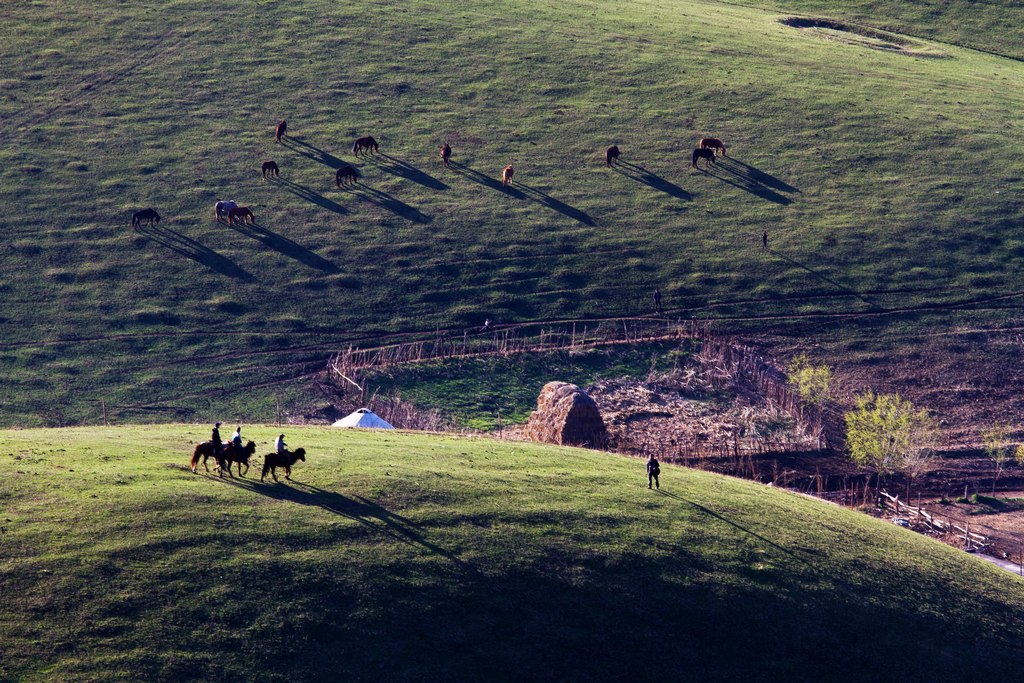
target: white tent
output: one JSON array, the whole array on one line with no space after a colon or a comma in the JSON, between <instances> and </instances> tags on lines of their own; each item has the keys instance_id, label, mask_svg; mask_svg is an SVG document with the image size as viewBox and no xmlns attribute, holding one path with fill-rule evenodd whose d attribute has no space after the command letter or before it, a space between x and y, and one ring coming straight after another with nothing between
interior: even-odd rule
<instances>
[{"instance_id":1,"label":"white tent","mask_svg":"<svg viewBox=\"0 0 1024 683\"><path fill-rule=\"evenodd\" d=\"M332 426L337 427L352 428L375 429L394 429L394 427L367 408L362 408L335 422Z\"/></svg>"}]
</instances>

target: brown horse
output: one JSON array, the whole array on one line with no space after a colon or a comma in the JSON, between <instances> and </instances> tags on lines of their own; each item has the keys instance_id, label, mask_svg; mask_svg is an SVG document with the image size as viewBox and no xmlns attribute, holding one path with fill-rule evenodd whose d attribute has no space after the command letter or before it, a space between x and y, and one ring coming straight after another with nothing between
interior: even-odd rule
<instances>
[{"instance_id":1,"label":"brown horse","mask_svg":"<svg viewBox=\"0 0 1024 683\"><path fill-rule=\"evenodd\" d=\"M440 157L445 168L449 167L452 150L448 143L444 143L440 148Z\"/></svg>"},{"instance_id":2,"label":"brown horse","mask_svg":"<svg viewBox=\"0 0 1024 683\"><path fill-rule=\"evenodd\" d=\"M285 479L290 479L291 466L298 460L305 461L305 449L299 448L294 451L285 451L280 454L275 452L267 454L264 458L264 463L261 478L261 483L269 471L272 475L275 482L277 482L276 471L277 466L285 468Z\"/></svg>"},{"instance_id":3,"label":"brown horse","mask_svg":"<svg viewBox=\"0 0 1024 683\"><path fill-rule=\"evenodd\" d=\"M698 148L701 149L713 149L721 152L721 156L726 156L726 147L720 139L716 138L703 138L699 141Z\"/></svg>"},{"instance_id":4,"label":"brown horse","mask_svg":"<svg viewBox=\"0 0 1024 683\"><path fill-rule=\"evenodd\" d=\"M360 151L368 150L371 153L377 153L379 150L379 146L376 140L371 135L357 139L353 144L352 153L357 156L359 156Z\"/></svg>"},{"instance_id":5,"label":"brown horse","mask_svg":"<svg viewBox=\"0 0 1024 683\"><path fill-rule=\"evenodd\" d=\"M286 120L282 120L277 124L275 134L275 143L281 143L283 138L287 131L287 124Z\"/></svg>"},{"instance_id":6,"label":"brown horse","mask_svg":"<svg viewBox=\"0 0 1024 683\"><path fill-rule=\"evenodd\" d=\"M502 185L505 186L509 185L513 183L514 170L513 165L510 164L502 170Z\"/></svg>"},{"instance_id":7,"label":"brown horse","mask_svg":"<svg viewBox=\"0 0 1024 683\"><path fill-rule=\"evenodd\" d=\"M691 167L700 169L698 162L701 159L705 159L707 163L705 168L710 168L710 165L715 163L716 153L710 149L698 149L693 150L691 161Z\"/></svg>"},{"instance_id":8,"label":"brown horse","mask_svg":"<svg viewBox=\"0 0 1024 683\"><path fill-rule=\"evenodd\" d=\"M228 219L229 225L233 225L237 219L243 225L247 223L254 224L254 216L251 210L247 207L243 206L239 206L231 209L228 213Z\"/></svg>"},{"instance_id":9,"label":"brown horse","mask_svg":"<svg viewBox=\"0 0 1024 683\"><path fill-rule=\"evenodd\" d=\"M276 177L279 176L280 169L277 163L273 160L269 160L262 163L262 175L265 179L269 173Z\"/></svg>"},{"instance_id":10,"label":"brown horse","mask_svg":"<svg viewBox=\"0 0 1024 683\"><path fill-rule=\"evenodd\" d=\"M158 224L160 220L159 214L153 208L147 208L134 213L132 219L132 225L133 229L140 229L143 221L146 221L151 228L154 224Z\"/></svg>"},{"instance_id":11,"label":"brown horse","mask_svg":"<svg viewBox=\"0 0 1024 683\"><path fill-rule=\"evenodd\" d=\"M357 169L350 165L346 165L339 168L336 173L336 184L340 189L340 187L352 184L357 184L359 176L360 175Z\"/></svg>"},{"instance_id":12,"label":"brown horse","mask_svg":"<svg viewBox=\"0 0 1024 683\"><path fill-rule=\"evenodd\" d=\"M209 470L207 462L210 457L214 458L217 464L216 468L222 477L225 470L229 476L233 476L230 469L232 461L238 463L239 476L242 476L241 465L244 464L247 472L249 468L249 458L256 452L256 444L250 440L242 449L235 448L233 444L225 444L218 456L212 441L205 441L196 445L191 461L191 471L196 474L199 458L203 457L203 466L208 474Z\"/></svg>"},{"instance_id":13,"label":"brown horse","mask_svg":"<svg viewBox=\"0 0 1024 683\"><path fill-rule=\"evenodd\" d=\"M620 149L616 146L611 146L606 151L606 163L609 167L613 166L615 161L619 158L620 154Z\"/></svg>"}]
</instances>

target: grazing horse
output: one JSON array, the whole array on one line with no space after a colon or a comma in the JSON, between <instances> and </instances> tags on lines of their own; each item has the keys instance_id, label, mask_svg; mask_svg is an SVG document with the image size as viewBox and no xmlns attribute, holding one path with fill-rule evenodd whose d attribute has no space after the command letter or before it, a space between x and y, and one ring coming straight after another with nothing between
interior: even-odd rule
<instances>
[{"instance_id":1,"label":"grazing horse","mask_svg":"<svg viewBox=\"0 0 1024 683\"><path fill-rule=\"evenodd\" d=\"M694 150L692 154L691 165L694 168L700 168L698 162L701 158L707 160L706 168L710 168L710 164L714 164L716 156L715 152L710 149L698 149L700 148Z\"/></svg>"},{"instance_id":2,"label":"grazing horse","mask_svg":"<svg viewBox=\"0 0 1024 683\"><path fill-rule=\"evenodd\" d=\"M502 170L502 185L506 186L513 183L513 179L514 171L513 165L510 164Z\"/></svg>"},{"instance_id":3,"label":"grazing horse","mask_svg":"<svg viewBox=\"0 0 1024 683\"><path fill-rule=\"evenodd\" d=\"M353 144L352 153L357 156L359 156L360 151L368 150L372 153L375 153L379 151L379 146L376 140L371 135L357 139Z\"/></svg>"},{"instance_id":4,"label":"grazing horse","mask_svg":"<svg viewBox=\"0 0 1024 683\"><path fill-rule=\"evenodd\" d=\"M229 200L225 201L219 201L215 203L215 219L218 221L227 216L233 209L237 208L238 204L233 200Z\"/></svg>"},{"instance_id":5,"label":"grazing horse","mask_svg":"<svg viewBox=\"0 0 1024 683\"><path fill-rule=\"evenodd\" d=\"M243 225L247 223L251 224L255 223L253 214L249 207L239 206L231 209L228 213L228 219L229 225L233 225L237 219Z\"/></svg>"},{"instance_id":6,"label":"grazing horse","mask_svg":"<svg viewBox=\"0 0 1024 683\"><path fill-rule=\"evenodd\" d=\"M607 166L612 167L615 161L619 158L620 154L620 149L616 146L610 146L606 151L606 162Z\"/></svg>"},{"instance_id":7,"label":"grazing horse","mask_svg":"<svg viewBox=\"0 0 1024 683\"><path fill-rule=\"evenodd\" d=\"M269 471L272 475L275 482L277 482L276 471L277 466L285 468L285 479L290 479L291 466L298 460L305 461L305 449L299 448L294 451L285 451L280 454L275 452L267 454L264 458L264 463L261 476L261 483Z\"/></svg>"},{"instance_id":8,"label":"grazing horse","mask_svg":"<svg viewBox=\"0 0 1024 683\"><path fill-rule=\"evenodd\" d=\"M445 168L449 167L452 150L448 143L444 143L440 148L440 157Z\"/></svg>"},{"instance_id":9,"label":"grazing horse","mask_svg":"<svg viewBox=\"0 0 1024 683\"><path fill-rule=\"evenodd\" d=\"M726 147L720 139L716 138L703 138L699 141L698 148L701 149L711 149L720 151L722 156L726 156Z\"/></svg>"},{"instance_id":10,"label":"grazing horse","mask_svg":"<svg viewBox=\"0 0 1024 683\"><path fill-rule=\"evenodd\" d=\"M283 138L287 131L287 124L286 120L282 120L277 124L275 134L275 143L281 143Z\"/></svg>"},{"instance_id":11,"label":"grazing horse","mask_svg":"<svg viewBox=\"0 0 1024 683\"><path fill-rule=\"evenodd\" d=\"M336 184L340 189L343 185L356 184L360 175L357 169L350 165L346 165L339 168L336 173Z\"/></svg>"},{"instance_id":12,"label":"grazing horse","mask_svg":"<svg viewBox=\"0 0 1024 683\"><path fill-rule=\"evenodd\" d=\"M147 208L134 213L132 217L132 227L135 229L140 229L143 221L146 221L150 227L160 222L160 216L153 208Z\"/></svg>"},{"instance_id":13,"label":"grazing horse","mask_svg":"<svg viewBox=\"0 0 1024 683\"><path fill-rule=\"evenodd\" d=\"M205 441L196 445L190 464L192 472L196 474L199 458L203 457L203 466L208 474L209 470L207 461L210 457L214 458L217 464L216 468L222 477L225 470L229 476L233 476L230 469L231 462L238 462L239 476L242 476L241 465L245 464L247 473L249 466L249 458L255 453L256 445L252 440L240 449L236 448L231 444L224 444L219 457L211 441Z\"/></svg>"},{"instance_id":14,"label":"grazing horse","mask_svg":"<svg viewBox=\"0 0 1024 683\"><path fill-rule=\"evenodd\" d=\"M269 160L262 163L262 175L265 179L269 173L276 177L279 176L280 169L277 163L273 160Z\"/></svg>"}]
</instances>

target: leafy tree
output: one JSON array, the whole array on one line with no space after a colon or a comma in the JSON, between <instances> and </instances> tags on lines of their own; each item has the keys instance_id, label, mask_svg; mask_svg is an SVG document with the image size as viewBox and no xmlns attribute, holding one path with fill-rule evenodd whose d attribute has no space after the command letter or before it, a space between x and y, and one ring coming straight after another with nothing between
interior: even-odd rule
<instances>
[{"instance_id":1,"label":"leafy tree","mask_svg":"<svg viewBox=\"0 0 1024 683\"><path fill-rule=\"evenodd\" d=\"M1008 441L1009 429L1005 426L1001 425L986 431L983 435L984 448L988 457L994 463L994 475L991 494L995 497L997 480L1008 461L1012 456L1020 462L1022 455L1020 447L1014 448Z\"/></svg>"},{"instance_id":2,"label":"leafy tree","mask_svg":"<svg viewBox=\"0 0 1024 683\"><path fill-rule=\"evenodd\" d=\"M907 494L909 499L911 484L914 478L924 473L929 468L938 439L938 432L934 421L925 410L915 408L911 402L896 394L875 394L870 391L855 398L855 408L846 413L847 445L851 458L857 465L872 469L876 475L876 492L880 486L880 478L900 472L908 477Z\"/></svg>"},{"instance_id":3,"label":"leafy tree","mask_svg":"<svg viewBox=\"0 0 1024 683\"><path fill-rule=\"evenodd\" d=\"M812 405L819 406L829 398L833 378L831 369L825 365L813 365L806 353L801 353L792 360L788 368L788 381L803 400Z\"/></svg>"}]
</instances>

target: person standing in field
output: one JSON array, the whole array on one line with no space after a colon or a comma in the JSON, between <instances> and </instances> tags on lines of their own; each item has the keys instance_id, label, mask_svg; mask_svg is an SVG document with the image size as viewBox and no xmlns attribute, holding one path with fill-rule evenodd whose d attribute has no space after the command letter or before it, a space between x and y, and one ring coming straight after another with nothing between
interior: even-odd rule
<instances>
[{"instance_id":1,"label":"person standing in field","mask_svg":"<svg viewBox=\"0 0 1024 683\"><path fill-rule=\"evenodd\" d=\"M762 234L762 249L767 251L768 247L768 233L765 229Z\"/></svg>"},{"instance_id":2,"label":"person standing in field","mask_svg":"<svg viewBox=\"0 0 1024 683\"><path fill-rule=\"evenodd\" d=\"M661 304L662 296L659 288L655 288L653 295L653 298L656 312L660 314L662 311Z\"/></svg>"},{"instance_id":3,"label":"person standing in field","mask_svg":"<svg viewBox=\"0 0 1024 683\"><path fill-rule=\"evenodd\" d=\"M660 470L660 465L657 459L651 454L647 462L648 488L651 489L653 484L656 488L660 490L660 484L659 480Z\"/></svg>"}]
</instances>

